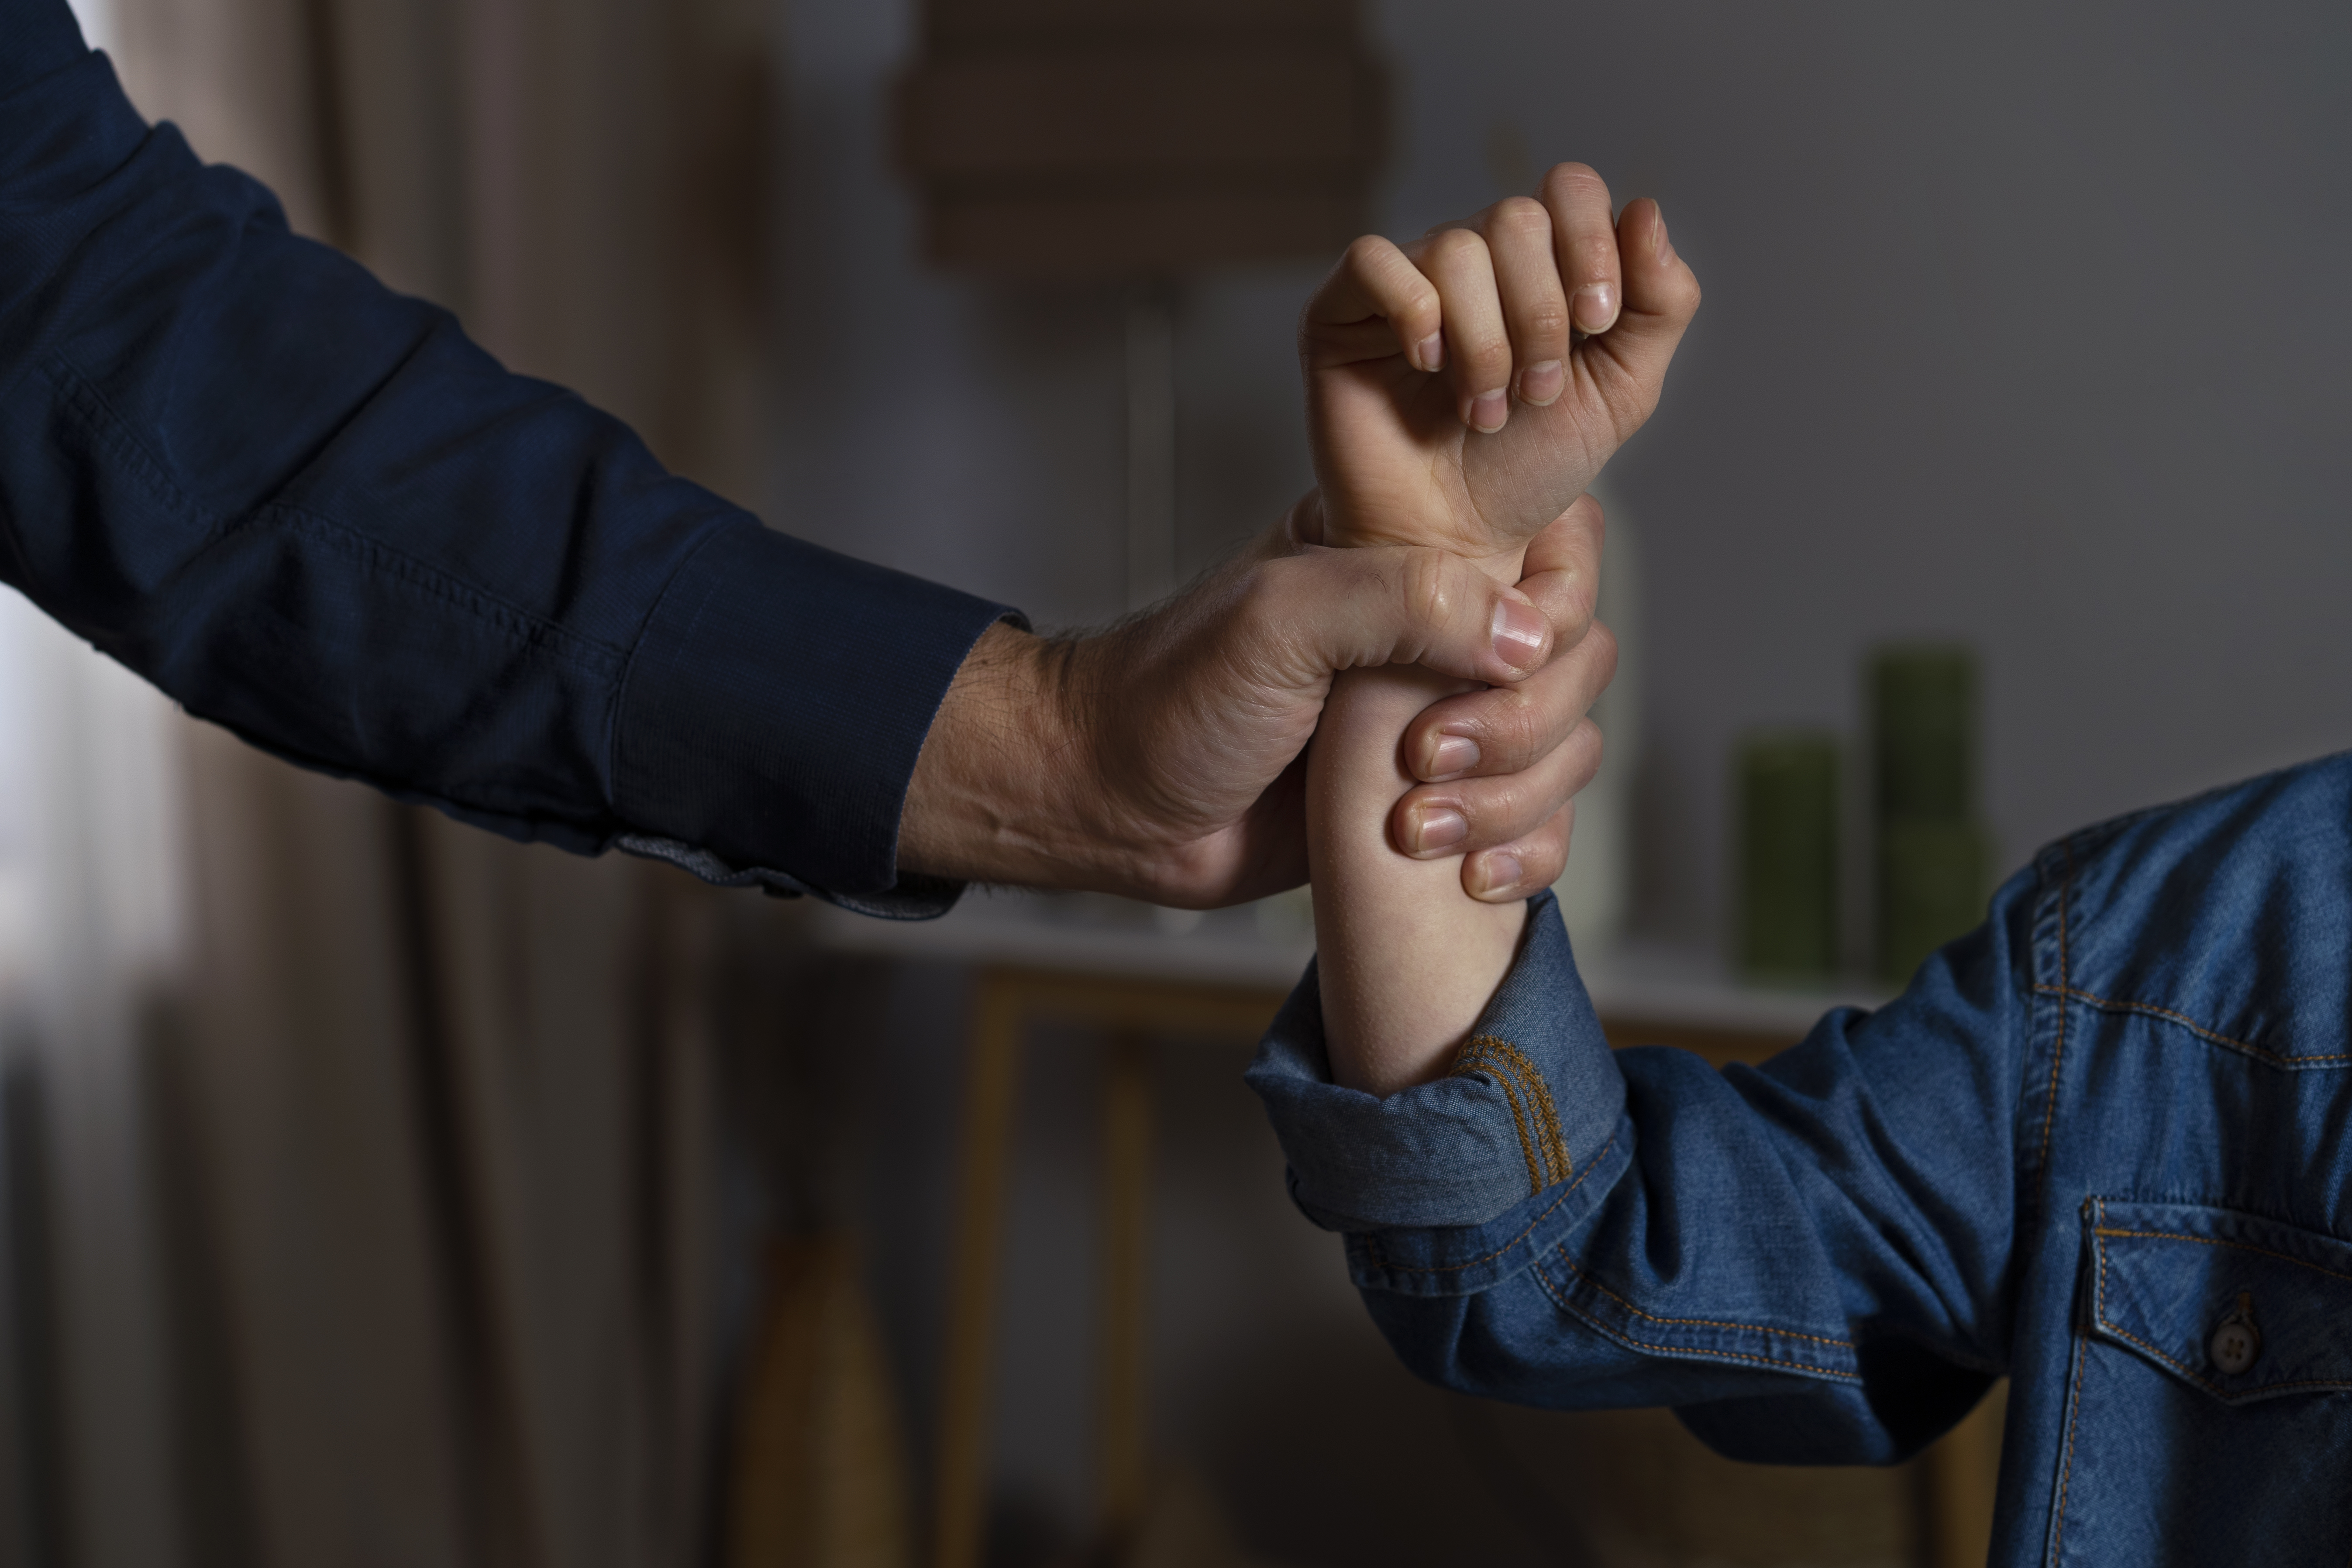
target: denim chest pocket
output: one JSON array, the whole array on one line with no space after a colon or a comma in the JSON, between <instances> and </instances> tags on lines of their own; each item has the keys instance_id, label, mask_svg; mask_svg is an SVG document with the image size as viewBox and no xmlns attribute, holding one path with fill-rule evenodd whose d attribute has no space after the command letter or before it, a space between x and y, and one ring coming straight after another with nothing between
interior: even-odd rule
<instances>
[{"instance_id":1,"label":"denim chest pocket","mask_svg":"<svg viewBox=\"0 0 2352 1568\"><path fill-rule=\"evenodd\" d=\"M2352 1243L2221 1207L2095 1199L2086 1207L2081 1320L2049 1561L2071 1563L2254 1563L2286 1568L2310 1563L2342 1568L2352 1553Z\"/></svg>"}]
</instances>

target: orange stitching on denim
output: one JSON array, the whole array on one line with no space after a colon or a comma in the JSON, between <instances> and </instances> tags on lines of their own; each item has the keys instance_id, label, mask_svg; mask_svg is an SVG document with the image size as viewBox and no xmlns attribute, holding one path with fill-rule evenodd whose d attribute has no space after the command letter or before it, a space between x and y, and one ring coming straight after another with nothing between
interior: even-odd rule
<instances>
[{"instance_id":1,"label":"orange stitching on denim","mask_svg":"<svg viewBox=\"0 0 2352 1568\"><path fill-rule=\"evenodd\" d=\"M2233 1248L2276 1259L2341 1280L2352 1281L2352 1275L2298 1259L2289 1254L2240 1241L2176 1233L2099 1228L2094 1233L2105 1237L2172 1240L2209 1246Z\"/></svg>"},{"instance_id":2,"label":"orange stitching on denim","mask_svg":"<svg viewBox=\"0 0 2352 1568\"><path fill-rule=\"evenodd\" d=\"M1503 1091L1510 1106L1530 1183L1530 1197L1539 1194L1549 1183L1547 1179L1549 1173L1541 1163L1540 1155L1529 1130L1527 1113L1522 1103L1522 1089L1498 1072L1493 1079Z\"/></svg>"},{"instance_id":3,"label":"orange stitching on denim","mask_svg":"<svg viewBox=\"0 0 2352 1568\"><path fill-rule=\"evenodd\" d=\"M1503 1092L1503 1098L1510 1108L1510 1121L1519 1134L1519 1154L1527 1160L1528 1197L1543 1192L1545 1171L1536 1159L1536 1141L1527 1134L1527 1113L1519 1103L1519 1084L1502 1068L1491 1061L1484 1047L1495 1043L1483 1035L1464 1047L1446 1077L1472 1077L1480 1073Z\"/></svg>"},{"instance_id":4,"label":"orange stitching on denim","mask_svg":"<svg viewBox=\"0 0 2352 1568\"><path fill-rule=\"evenodd\" d=\"M1377 1267L1388 1271L1407 1274L1444 1274L1463 1271L1498 1258L1524 1240L1532 1231L1560 1207L1612 1150L1616 1140L1614 1136L1577 1177L1563 1188L1559 1197L1542 1212L1530 1220L1522 1231L1500 1247L1481 1257L1456 1265L1421 1267L1390 1265L1381 1260L1375 1241L1369 1234L1363 1238L1363 1245Z\"/></svg>"},{"instance_id":5,"label":"orange stitching on denim","mask_svg":"<svg viewBox=\"0 0 2352 1568\"><path fill-rule=\"evenodd\" d=\"M1860 1375L1833 1368L1809 1366L1748 1353L1702 1349L1657 1342L1644 1342L1621 1331L1601 1330L1599 1331L1637 1349L1660 1352L1697 1358L1748 1361L1781 1370L1801 1370L1858 1384L1863 1381ZM1550 1282L1539 1261L1532 1268L1549 1288ZM1556 1294L1553 1298L1564 1312L1570 1309ZM1762 1330L1769 1334L1780 1331ZM1681 1320L1655 1320L1673 1322Z\"/></svg>"},{"instance_id":6,"label":"orange stitching on denim","mask_svg":"<svg viewBox=\"0 0 2352 1568\"><path fill-rule=\"evenodd\" d=\"M1807 1341L1831 1346L1851 1350L1855 1348L1853 1342L1759 1325L1728 1322L1664 1317L1647 1312L1612 1291L1574 1260L1563 1255L1559 1260L1567 1268L1583 1278L1597 1291L1640 1317L1663 1324L1719 1328Z\"/></svg>"},{"instance_id":7,"label":"orange stitching on denim","mask_svg":"<svg viewBox=\"0 0 2352 1568\"><path fill-rule=\"evenodd\" d=\"M1498 1061L1491 1049L1503 1043L1486 1036L1473 1040L1464 1058L1474 1072L1482 1071L1505 1092L1511 1105L1523 1152L1530 1171L1530 1196L1539 1193L1555 1179L1564 1179L1567 1173L1564 1169L1556 1176L1540 1144L1540 1126L1531 1129L1528 1113L1534 1110L1534 1093L1507 1061Z\"/></svg>"},{"instance_id":8,"label":"orange stitching on denim","mask_svg":"<svg viewBox=\"0 0 2352 1568\"><path fill-rule=\"evenodd\" d=\"M2058 988L2038 984L2034 988L2038 993L2060 995L2107 1010L2155 1017L2179 1024L2204 1039L2281 1064L2293 1065L2352 1060L2352 1052L2299 1055L2281 1052L2208 1029L2188 1016L2157 1005L2107 998L2061 984Z\"/></svg>"},{"instance_id":9,"label":"orange stitching on denim","mask_svg":"<svg viewBox=\"0 0 2352 1568\"><path fill-rule=\"evenodd\" d=\"M1505 1040L1483 1035L1469 1041L1449 1073L1453 1076L1486 1075L1503 1090L1510 1104L1529 1170L1531 1197L1556 1181L1566 1179L1574 1170L1561 1134L1555 1107L1547 1084L1532 1062ZM1535 1117L1533 1134L1522 1106Z\"/></svg>"},{"instance_id":10,"label":"orange stitching on denim","mask_svg":"<svg viewBox=\"0 0 2352 1568\"><path fill-rule=\"evenodd\" d=\"M1544 1270L1540 1257L1531 1262L1530 1270L1535 1274L1545 1295L1553 1301L1556 1308L1564 1313L1571 1311L1560 1286L1557 1286Z\"/></svg>"},{"instance_id":11,"label":"orange stitching on denim","mask_svg":"<svg viewBox=\"0 0 2352 1568\"><path fill-rule=\"evenodd\" d=\"M2229 1391L2207 1379L2188 1364L2110 1321L2104 1305L2109 1249L2102 1246L2094 1309L2098 1327L2137 1347L2177 1371L2189 1381L2220 1397L2229 1397ZM2140 1231L2109 1228L2095 1221L2094 1235L2102 1237L2167 1239L2248 1250L2341 1279L2352 1280L2352 1275L2347 1275L2266 1249L2239 1242L2173 1233ZM2304 1379L2262 1385L2266 1392L2295 1388L2352 1386L2352 1379ZM2104 1220L2105 1199L2095 1200L2096 1220Z\"/></svg>"},{"instance_id":12,"label":"orange stitching on denim","mask_svg":"<svg viewBox=\"0 0 2352 1568\"><path fill-rule=\"evenodd\" d=\"M1572 1170L1553 1099L1544 1077L1532 1062L1511 1043L1493 1037L1483 1037L1475 1043L1489 1046L1498 1059L1508 1063L1518 1075L1538 1120L1549 1179L1565 1179Z\"/></svg>"},{"instance_id":13,"label":"orange stitching on denim","mask_svg":"<svg viewBox=\"0 0 2352 1568\"><path fill-rule=\"evenodd\" d=\"M2110 1249L2102 1246L2096 1248L2099 1260L2094 1301L2095 1320L2105 1323L2106 1317L2105 1307L2105 1289L2107 1277ZM2094 1236L2104 1230L2105 1198L2096 1198L2093 1202Z\"/></svg>"},{"instance_id":14,"label":"orange stitching on denim","mask_svg":"<svg viewBox=\"0 0 2352 1568\"><path fill-rule=\"evenodd\" d=\"M2202 1376L2183 1362L2115 1324L2107 1322L2102 1315L2100 1326L2116 1336L2139 1347L2157 1359L2176 1369L2189 1381L2221 1397L2230 1397L2230 1392ZM2260 1385L2262 1392L2310 1387L2343 1388L2352 1386L2352 1379L2321 1379L2315 1378Z\"/></svg>"},{"instance_id":15,"label":"orange stitching on denim","mask_svg":"<svg viewBox=\"0 0 2352 1568\"><path fill-rule=\"evenodd\" d=\"M1479 1047L1489 1042L1482 1039L1472 1041L1449 1075L1467 1075L1483 1068L1491 1080L1504 1092L1511 1112L1530 1180L1530 1197L1539 1194L1547 1185L1548 1171L1538 1163L1538 1157L1521 1103L1519 1090L1505 1071L1486 1066L1477 1055Z\"/></svg>"},{"instance_id":16,"label":"orange stitching on denim","mask_svg":"<svg viewBox=\"0 0 2352 1568\"><path fill-rule=\"evenodd\" d=\"M2065 1520L2064 1510L2071 1477L2071 1467L2081 1406L2083 1371L2087 1360L2087 1345L2078 1341L2075 1347L2075 1375L2070 1398L2064 1458L2059 1488L2053 1509L2053 1531L2049 1558L2053 1563L2059 1559Z\"/></svg>"},{"instance_id":17,"label":"orange stitching on denim","mask_svg":"<svg viewBox=\"0 0 2352 1568\"><path fill-rule=\"evenodd\" d=\"M2060 1075L2065 1046L2066 1009L2063 998L2058 1009L2057 1029L2039 1159L2040 1203L2045 1211L2051 1173L2049 1156ZM2070 842L2062 841L2065 869L2058 893L2060 957L2059 984L2062 989L2069 985L2069 911L2074 867Z\"/></svg>"}]
</instances>

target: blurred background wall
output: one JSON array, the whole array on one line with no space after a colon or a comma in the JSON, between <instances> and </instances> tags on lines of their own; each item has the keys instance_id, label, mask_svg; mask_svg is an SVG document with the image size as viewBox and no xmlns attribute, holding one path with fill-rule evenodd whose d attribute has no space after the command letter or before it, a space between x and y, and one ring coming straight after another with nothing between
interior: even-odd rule
<instances>
[{"instance_id":1,"label":"blurred background wall","mask_svg":"<svg viewBox=\"0 0 2352 1568\"><path fill-rule=\"evenodd\" d=\"M1655 194L1708 294L1658 417L1609 476L1643 544L1633 929L1647 941L1712 951L1724 932L1727 750L1739 729L1793 719L1858 728L1862 650L1890 635L1966 638L1985 664L1986 804L2006 870L2066 827L2352 743L2351 557L2346 271L2352 19L2322 4L2024 7L1461 5L1383 0L1366 13L1395 92L1377 224L1400 237L1527 185L1556 158L1591 162L1622 196ZM41 1563L252 1560L449 1561L561 1563L710 1554L735 1342L763 1232L856 1232L912 1453L921 1454L936 1376L966 972L951 965L810 963L787 915L394 817L356 790L269 772L194 737L191 796L297 846L240 909L268 930L327 916L347 968L231 976L262 1020L190 1118L156 1120L132 999L194 938L165 915L127 915L86 1024L16 1009L12 1061L47 1065L7 1141L13 1260L79 1252L83 1390L79 1523L0 1541ZM299 224L450 305L518 367L570 380L645 426L657 451L809 538L1084 624L1124 610L1123 295L940 277L919 260L914 200L889 151L889 89L917 38L911 0L598 11L499 3L429 7L114 0L110 26L140 102L278 184ZM1336 1244L1291 1214L1235 1046L1162 1046L1155 1435L1202 1469L1259 1550L1293 1562L1549 1561L1576 1433L1441 1397L1398 1373L1343 1282ZM1049 1562L1086 1520L1094 1048L1076 1034L1043 1039L1028 1072L1009 1249L996 1560ZM1308 482L1289 333L1318 267L1222 272L1177 297L1179 567L1188 572L1276 516ZM226 1145L252 1229L193 1256L330 1281L311 1296L173 1295L170 1126ZM413 1007L420 952L468 918L520 937L467 994L493 1001L470 1058L369 1007L370 983ZM635 187L668 216L649 222L596 178L625 127L652 127L741 196L677 216L692 181ZM763 132L667 76L689 36L773 86ZM235 1423L170 1427L320 1322L330 1324ZM21 1357L0 1370L12 1412L51 1409L58 1365ZM321 69L382 128L356 145L321 132ZM580 1031L562 1007L588 975L633 977ZM1869 1521L1826 1561L1900 1560ZM394 1102L380 1145L337 1135ZM425 925L419 867L456 906ZM171 1508L211 1509L210 1533L175 1534Z\"/></svg>"},{"instance_id":2,"label":"blurred background wall","mask_svg":"<svg viewBox=\"0 0 2352 1568\"><path fill-rule=\"evenodd\" d=\"M1643 531L1644 729L1655 742L1641 788L1636 927L1681 943L1713 944L1726 918L1726 754L1738 728L1790 719L1857 726L1861 650L1885 637L1950 633L1976 643L1986 663L1987 800L2007 871L2067 828L2352 742L2352 622L2336 607L2352 566L2341 368L2352 341L2352 299L2335 285L2352 243L2352 200L2333 171L2352 109L2329 85L2352 47L2352 19L2320 3L2259 4L2223 26L2192 5L1747 7L1698 2L1625 7L1382 0L1369 12L1397 92L1380 225L1399 237L1485 204L1563 157L1592 162L1620 196L1655 194L1707 294L1655 421L1609 471L1612 495ZM1044 621L1086 622L1118 611L1119 362L1117 304L927 276L917 258L912 200L889 166L886 89L914 42L910 5L809 4L787 17L787 164L781 181L785 298L815 303L782 329L790 365L769 513L781 528L1020 602ZM1318 267L1216 277L1186 292L1179 348L1179 507L1188 567L1269 519L1307 484L1290 329Z\"/></svg>"},{"instance_id":3,"label":"blurred background wall","mask_svg":"<svg viewBox=\"0 0 2352 1568\"><path fill-rule=\"evenodd\" d=\"M1728 770L1733 737L1750 726L1803 721L1861 733L1864 650L1887 638L1956 637L1976 646L1984 668L1984 800L2003 876L2052 836L2089 821L2352 744L2352 542L2345 357L2352 348L2352 194L2335 172L2352 104L2333 84L2352 57L2352 18L2303 0L2216 16L2191 5L1750 7L1706 0L1630 6L1380 0L1367 13L1396 93L1378 225L1399 238L1521 189L1556 159L1590 161L1621 197L1654 194L1707 294L1657 417L1609 471L1608 491L1641 538L1642 774L1634 783L1633 936L1670 946L1719 951L1729 918ZM887 91L918 37L913 5L808 4L787 15L780 269L784 361L768 514L780 528L1024 604L1043 622L1087 623L1121 611L1121 298L943 277L921 266L914 197L892 169ZM1483 1447L1485 1420L1396 1375L1339 1281L1339 1253L1271 1197L1277 1162L1233 1080L1243 1054L1205 1045L1163 1071L1201 1076L1161 1174L1173 1222L1161 1244L1163 1442L1201 1455L1263 1549L1295 1561L1548 1561L1542 1489L1486 1483L1570 1435L1516 1428L1519 1462ZM1086 1517L1088 1297L1089 1055L1073 1040L1032 1072L1000 1375L1021 1396L997 1433L1007 1532L1068 1531ZM1230 271L1186 286L1177 310L1179 561L1189 571L1272 517L1308 484L1290 331L1318 267ZM908 966L877 977L846 1100L945 1135L963 978L950 967ZM855 1188L884 1250L877 1277L919 1415L937 1352L946 1199L893 1141Z\"/></svg>"}]
</instances>

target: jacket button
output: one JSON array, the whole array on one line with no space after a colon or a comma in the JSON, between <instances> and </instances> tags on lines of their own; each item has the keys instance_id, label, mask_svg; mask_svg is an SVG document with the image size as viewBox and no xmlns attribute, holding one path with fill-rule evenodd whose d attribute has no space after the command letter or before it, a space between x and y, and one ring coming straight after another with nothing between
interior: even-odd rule
<instances>
[{"instance_id":1,"label":"jacket button","mask_svg":"<svg viewBox=\"0 0 2352 1568\"><path fill-rule=\"evenodd\" d=\"M2214 1367L2226 1376L2241 1375L2253 1364L2261 1353L2261 1336L2253 1322L2251 1294L2241 1294L2238 1306L2226 1315L2217 1326L2208 1345L2209 1356Z\"/></svg>"}]
</instances>

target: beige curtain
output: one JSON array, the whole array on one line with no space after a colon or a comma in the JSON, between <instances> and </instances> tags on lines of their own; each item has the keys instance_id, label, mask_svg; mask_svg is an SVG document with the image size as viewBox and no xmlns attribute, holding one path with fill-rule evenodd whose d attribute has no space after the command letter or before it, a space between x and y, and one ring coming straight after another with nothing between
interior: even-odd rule
<instances>
[{"instance_id":1,"label":"beige curtain","mask_svg":"<svg viewBox=\"0 0 2352 1568\"><path fill-rule=\"evenodd\" d=\"M767 918L661 868L519 846L276 762L193 722L184 726L193 962L156 1014L146 1112L173 1293L165 1331L170 1476L125 1490L122 1456L63 1434L69 1477L49 1548L80 1563L596 1565L682 1563L709 1554L721 1392L713 1347L713 966L721 925ZM768 51L760 13L731 0L118 0L118 64L143 112L179 122L203 156L241 165L278 189L297 228L346 246L397 287L447 303L510 366L565 382L635 423L668 463L740 498L757 501L761 89ZM174 1515L126 1529L106 1511L124 1496Z\"/></svg>"}]
</instances>

